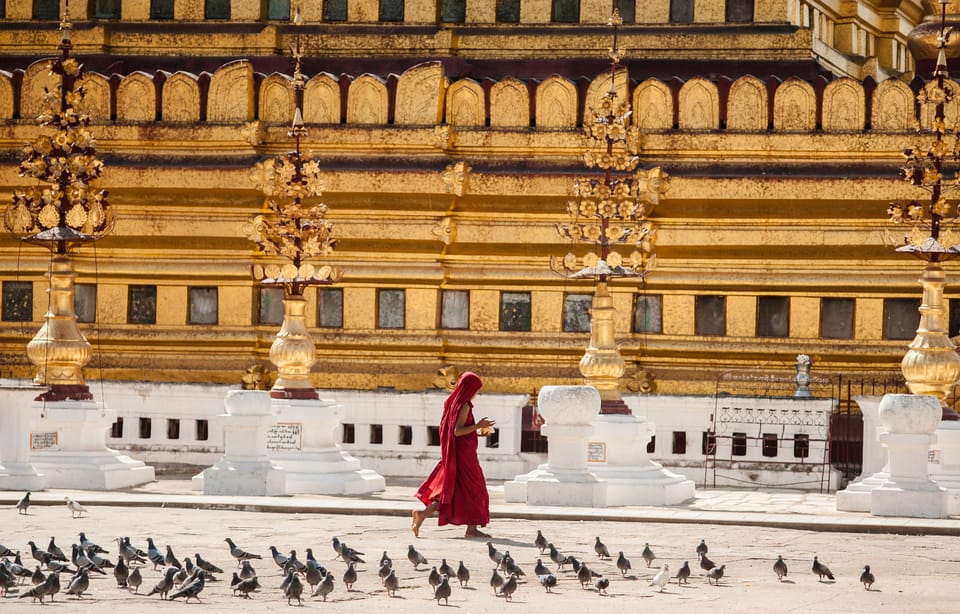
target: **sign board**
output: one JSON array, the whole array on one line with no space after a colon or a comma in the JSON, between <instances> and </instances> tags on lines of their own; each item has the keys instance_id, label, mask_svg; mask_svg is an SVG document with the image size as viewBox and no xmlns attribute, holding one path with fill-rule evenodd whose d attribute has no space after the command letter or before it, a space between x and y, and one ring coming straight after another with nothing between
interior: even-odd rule
<instances>
[{"instance_id":1,"label":"sign board","mask_svg":"<svg viewBox=\"0 0 960 614\"><path fill-rule=\"evenodd\" d=\"M929 449L928 452L928 464L941 464L941 449Z\"/></svg>"},{"instance_id":2,"label":"sign board","mask_svg":"<svg viewBox=\"0 0 960 614\"><path fill-rule=\"evenodd\" d=\"M599 463L606 463L606 446L605 442L588 442L587 457L588 462Z\"/></svg>"},{"instance_id":3,"label":"sign board","mask_svg":"<svg viewBox=\"0 0 960 614\"><path fill-rule=\"evenodd\" d=\"M58 434L57 430L52 432L30 432L30 450L39 450L58 449Z\"/></svg>"},{"instance_id":4,"label":"sign board","mask_svg":"<svg viewBox=\"0 0 960 614\"><path fill-rule=\"evenodd\" d=\"M267 443L266 447L269 452L283 452L298 451L302 449L302 423L277 423L267 431Z\"/></svg>"}]
</instances>

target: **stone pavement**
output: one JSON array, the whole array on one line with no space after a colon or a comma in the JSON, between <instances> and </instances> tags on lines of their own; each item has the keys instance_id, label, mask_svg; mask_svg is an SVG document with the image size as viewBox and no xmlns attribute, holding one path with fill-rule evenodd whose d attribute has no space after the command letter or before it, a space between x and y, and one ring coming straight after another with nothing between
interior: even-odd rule
<instances>
[{"instance_id":1,"label":"stone pavement","mask_svg":"<svg viewBox=\"0 0 960 614\"><path fill-rule=\"evenodd\" d=\"M437 605L427 582L429 567L416 570L406 559L407 545L413 544L436 565L443 556L455 566L461 559L473 572L468 588L454 587L449 606L468 612L500 612L509 606L525 612L578 613L612 607L652 607L654 611L708 610L715 612L771 611L862 612L954 612L953 584L960 571L954 537L960 533L960 519L934 520L873 518L865 514L835 512L833 495L777 491L699 490L694 503L666 508L642 507L599 509L529 507L504 503L501 488L491 485L492 544L512 555L527 574L510 604L494 595L488 584L492 569L483 540L463 540L461 527L437 527L435 518L427 521L416 541L409 531L410 511L416 507L412 484L392 483L385 492L361 497L209 497L193 494L186 480L163 480L124 492L47 491L35 493L29 515L19 515L10 507L23 493L0 492L0 544L24 551L24 563L31 566L28 539L43 548L53 535L62 547L69 547L80 531L115 554L113 538L127 534L143 550L150 535L162 549L169 544L179 559L197 553L225 569L223 581L210 583L192 610L244 612L285 611L288 604L278 589L282 576L269 554L270 544L304 558L307 546L336 576L336 588L329 601L306 597L304 607L368 613L375 608L418 613ZM141 614L144 609L185 608L144 595L161 576L147 564L139 595L118 588L111 575L92 579L91 592L81 601L57 594L57 611ZM573 555L612 581L606 597L589 584L583 589L568 565L557 574L560 582L552 595L540 588L532 571L538 557L556 569L532 544L538 528L565 553ZM223 541L226 536L265 559L254 563L264 589L249 601L231 596L229 574L236 568ZM346 591L341 578L346 566L335 558L329 543L334 534L367 555L354 591ZM689 585L670 584L663 594L648 585L661 562L674 572L686 559L694 570ZM385 549L393 559L402 584L397 598L387 597L376 575L375 561ZM719 586L709 586L698 566L694 548L701 539L708 541L710 559L727 567ZM622 550L634 566L623 578L611 561L598 559L592 547L599 535L615 555ZM13 594L0 598L0 612L26 611L37 607ZM837 580L820 582L810 569L814 554L831 567ZM871 564L878 578L873 591L865 591L857 580L863 564ZM83 518L72 519L62 500L68 494L90 510ZM771 566L778 553L783 555L791 571L785 582L778 582ZM639 555L648 542L658 558L648 569Z\"/></svg>"}]
</instances>

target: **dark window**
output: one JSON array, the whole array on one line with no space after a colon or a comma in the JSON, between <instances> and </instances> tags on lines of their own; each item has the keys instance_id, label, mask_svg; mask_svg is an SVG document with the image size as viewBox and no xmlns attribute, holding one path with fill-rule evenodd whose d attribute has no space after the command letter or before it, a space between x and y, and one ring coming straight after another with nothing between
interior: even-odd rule
<instances>
[{"instance_id":1,"label":"dark window","mask_svg":"<svg viewBox=\"0 0 960 614\"><path fill-rule=\"evenodd\" d=\"M401 329L405 327L405 291L401 289L379 289L377 292L377 327L385 329Z\"/></svg>"},{"instance_id":2,"label":"dark window","mask_svg":"<svg viewBox=\"0 0 960 614\"><path fill-rule=\"evenodd\" d=\"M116 420L111 426L111 438L123 438L123 418L118 416Z\"/></svg>"},{"instance_id":3,"label":"dark window","mask_svg":"<svg viewBox=\"0 0 960 614\"><path fill-rule=\"evenodd\" d=\"M499 428L494 428L490 434L485 437L486 441L485 446L487 448L499 448Z\"/></svg>"},{"instance_id":4,"label":"dark window","mask_svg":"<svg viewBox=\"0 0 960 614\"><path fill-rule=\"evenodd\" d=\"M290 20L290 0L269 0L267 10L267 19L272 20Z\"/></svg>"},{"instance_id":5,"label":"dark window","mask_svg":"<svg viewBox=\"0 0 960 614\"><path fill-rule=\"evenodd\" d=\"M145 417L139 417L139 438L144 439L150 439L152 432L152 422L151 418Z\"/></svg>"},{"instance_id":6,"label":"dark window","mask_svg":"<svg viewBox=\"0 0 960 614\"><path fill-rule=\"evenodd\" d=\"M412 445L413 431L412 426L406 425L400 425L398 428L398 445Z\"/></svg>"},{"instance_id":7,"label":"dark window","mask_svg":"<svg viewBox=\"0 0 960 614\"><path fill-rule=\"evenodd\" d=\"M325 0L324 4L323 21L346 21L348 16L347 7L347 0Z\"/></svg>"},{"instance_id":8,"label":"dark window","mask_svg":"<svg viewBox=\"0 0 960 614\"><path fill-rule=\"evenodd\" d=\"M192 287L188 289L189 315L188 324L211 325L215 325L218 321L218 289L215 287Z\"/></svg>"},{"instance_id":9,"label":"dark window","mask_svg":"<svg viewBox=\"0 0 960 614\"><path fill-rule=\"evenodd\" d=\"M695 296L695 334L707 336L724 336L726 333L725 320L725 296L704 295L706 296Z\"/></svg>"},{"instance_id":10,"label":"dark window","mask_svg":"<svg viewBox=\"0 0 960 614\"><path fill-rule=\"evenodd\" d=\"M322 328L343 328L343 290L339 288L333 288L331 289L320 289L318 292L318 325Z\"/></svg>"},{"instance_id":11,"label":"dark window","mask_svg":"<svg viewBox=\"0 0 960 614\"><path fill-rule=\"evenodd\" d=\"M672 454L681 454L681 455L686 453L686 432L682 431L674 431L673 434Z\"/></svg>"},{"instance_id":12,"label":"dark window","mask_svg":"<svg viewBox=\"0 0 960 614\"><path fill-rule=\"evenodd\" d=\"M441 445L439 426L427 426L427 446L439 446Z\"/></svg>"},{"instance_id":13,"label":"dark window","mask_svg":"<svg viewBox=\"0 0 960 614\"><path fill-rule=\"evenodd\" d=\"M175 440L179 439L180 435L180 419L167 419L167 439L171 440Z\"/></svg>"},{"instance_id":14,"label":"dark window","mask_svg":"<svg viewBox=\"0 0 960 614\"><path fill-rule=\"evenodd\" d=\"M591 294L569 294L565 296L564 306L563 327L563 332L590 332L591 328L591 315L590 311L593 297Z\"/></svg>"},{"instance_id":15,"label":"dark window","mask_svg":"<svg viewBox=\"0 0 960 614\"><path fill-rule=\"evenodd\" d=\"M501 331L531 331L531 296L529 292L502 292L500 304L500 325L499 327Z\"/></svg>"},{"instance_id":16,"label":"dark window","mask_svg":"<svg viewBox=\"0 0 960 614\"><path fill-rule=\"evenodd\" d=\"M33 19L57 20L60 19L59 8L60 10L60 0L33 0Z\"/></svg>"},{"instance_id":17,"label":"dark window","mask_svg":"<svg viewBox=\"0 0 960 614\"><path fill-rule=\"evenodd\" d=\"M383 444L383 428L382 424L370 424L369 440L370 444Z\"/></svg>"},{"instance_id":18,"label":"dark window","mask_svg":"<svg viewBox=\"0 0 960 614\"><path fill-rule=\"evenodd\" d=\"M758 301L756 331L757 337L789 337L789 297L781 296L759 296Z\"/></svg>"},{"instance_id":19,"label":"dark window","mask_svg":"<svg viewBox=\"0 0 960 614\"><path fill-rule=\"evenodd\" d=\"M776 433L764 433L762 436L762 455L765 457L776 457L778 454L778 437Z\"/></svg>"},{"instance_id":20,"label":"dark window","mask_svg":"<svg viewBox=\"0 0 960 614\"><path fill-rule=\"evenodd\" d=\"M520 0L497 0L496 7L496 23L519 23L520 19Z\"/></svg>"},{"instance_id":21,"label":"dark window","mask_svg":"<svg viewBox=\"0 0 960 614\"><path fill-rule=\"evenodd\" d=\"M658 295L645 295L639 294L635 297L633 317L633 333L662 333L662 296Z\"/></svg>"},{"instance_id":22,"label":"dark window","mask_svg":"<svg viewBox=\"0 0 960 614\"><path fill-rule=\"evenodd\" d=\"M799 458L807 458L809 455L809 434L794 434L794 457Z\"/></svg>"},{"instance_id":23,"label":"dark window","mask_svg":"<svg viewBox=\"0 0 960 614\"><path fill-rule=\"evenodd\" d=\"M742 433L734 432L732 436L732 448L731 452L732 456L746 456L747 452L747 437L746 433Z\"/></svg>"},{"instance_id":24,"label":"dark window","mask_svg":"<svg viewBox=\"0 0 960 614\"><path fill-rule=\"evenodd\" d=\"M174 19L174 6L175 0L151 0L150 9L150 19Z\"/></svg>"},{"instance_id":25,"label":"dark window","mask_svg":"<svg viewBox=\"0 0 960 614\"><path fill-rule=\"evenodd\" d=\"M156 324L157 295L157 287L153 285L133 285L128 287L128 307L127 322L131 324Z\"/></svg>"},{"instance_id":26,"label":"dark window","mask_svg":"<svg viewBox=\"0 0 960 614\"><path fill-rule=\"evenodd\" d=\"M855 301L851 298L821 298L820 334L821 338L840 339L852 339L854 330L854 313Z\"/></svg>"},{"instance_id":27,"label":"dark window","mask_svg":"<svg viewBox=\"0 0 960 614\"><path fill-rule=\"evenodd\" d=\"M91 10L92 17L99 19L120 19L121 15L121 0L92 0L91 4L92 12Z\"/></svg>"},{"instance_id":28,"label":"dark window","mask_svg":"<svg viewBox=\"0 0 960 614\"><path fill-rule=\"evenodd\" d=\"M230 0L205 0L205 19L231 19L230 6Z\"/></svg>"},{"instance_id":29,"label":"dark window","mask_svg":"<svg viewBox=\"0 0 960 614\"><path fill-rule=\"evenodd\" d=\"M283 304L284 292L283 288L276 288L259 286L258 291L258 315L257 320L258 324L277 325L282 323L284 316L284 306Z\"/></svg>"},{"instance_id":30,"label":"dark window","mask_svg":"<svg viewBox=\"0 0 960 614\"><path fill-rule=\"evenodd\" d=\"M355 425L351 423L342 423L342 443L347 444L355 444Z\"/></svg>"},{"instance_id":31,"label":"dark window","mask_svg":"<svg viewBox=\"0 0 960 614\"><path fill-rule=\"evenodd\" d=\"M5 6L5 0L0 0L0 18L4 18L6 17Z\"/></svg>"},{"instance_id":32,"label":"dark window","mask_svg":"<svg viewBox=\"0 0 960 614\"><path fill-rule=\"evenodd\" d=\"M380 0L379 7L379 21L386 22L402 22L404 17L404 0Z\"/></svg>"},{"instance_id":33,"label":"dark window","mask_svg":"<svg viewBox=\"0 0 960 614\"><path fill-rule=\"evenodd\" d=\"M646 446L646 450L648 454L654 453L656 448L656 437L654 434Z\"/></svg>"},{"instance_id":34,"label":"dark window","mask_svg":"<svg viewBox=\"0 0 960 614\"><path fill-rule=\"evenodd\" d=\"M615 0L615 6L617 7L622 19L625 24L635 23L635 12L636 0ZM638 0L642 2L645 0Z\"/></svg>"},{"instance_id":35,"label":"dark window","mask_svg":"<svg viewBox=\"0 0 960 614\"><path fill-rule=\"evenodd\" d=\"M443 329L469 329L469 291L463 290L443 290L441 294L441 308L440 327Z\"/></svg>"},{"instance_id":36,"label":"dark window","mask_svg":"<svg viewBox=\"0 0 960 614\"><path fill-rule=\"evenodd\" d=\"M557 23L577 23L579 20L579 0L553 0L552 5L552 22Z\"/></svg>"},{"instance_id":37,"label":"dark window","mask_svg":"<svg viewBox=\"0 0 960 614\"><path fill-rule=\"evenodd\" d=\"M208 440L209 436L209 424L208 420L204 419L198 419L195 423L195 439L198 441L204 441Z\"/></svg>"},{"instance_id":38,"label":"dark window","mask_svg":"<svg viewBox=\"0 0 960 614\"><path fill-rule=\"evenodd\" d=\"M441 21L445 23L463 23L465 20L466 6L466 0L442 0L442 8Z\"/></svg>"},{"instance_id":39,"label":"dark window","mask_svg":"<svg viewBox=\"0 0 960 614\"><path fill-rule=\"evenodd\" d=\"M5 281L2 286L2 321L11 321L28 322L33 320L33 282Z\"/></svg>"},{"instance_id":40,"label":"dark window","mask_svg":"<svg viewBox=\"0 0 960 614\"><path fill-rule=\"evenodd\" d=\"M957 299L950 299L948 303L949 317L948 334L951 338L960 335L960 298Z\"/></svg>"},{"instance_id":41,"label":"dark window","mask_svg":"<svg viewBox=\"0 0 960 614\"><path fill-rule=\"evenodd\" d=\"M96 308L97 286L94 284L75 284L74 307L78 323L91 323L96 321Z\"/></svg>"},{"instance_id":42,"label":"dark window","mask_svg":"<svg viewBox=\"0 0 960 614\"><path fill-rule=\"evenodd\" d=\"M694 15L694 0L671 0L670 5L670 23L689 23L693 21Z\"/></svg>"},{"instance_id":43,"label":"dark window","mask_svg":"<svg viewBox=\"0 0 960 614\"><path fill-rule=\"evenodd\" d=\"M909 340L914 338L919 324L919 308L921 303L919 299L884 299L884 338L892 340Z\"/></svg>"},{"instance_id":44,"label":"dark window","mask_svg":"<svg viewBox=\"0 0 960 614\"><path fill-rule=\"evenodd\" d=\"M753 22L754 14L754 0L727 0L726 9L726 21L730 22L745 23Z\"/></svg>"},{"instance_id":45,"label":"dark window","mask_svg":"<svg viewBox=\"0 0 960 614\"><path fill-rule=\"evenodd\" d=\"M716 434L708 431L702 433L701 453L705 455L711 455L716 454Z\"/></svg>"}]
</instances>

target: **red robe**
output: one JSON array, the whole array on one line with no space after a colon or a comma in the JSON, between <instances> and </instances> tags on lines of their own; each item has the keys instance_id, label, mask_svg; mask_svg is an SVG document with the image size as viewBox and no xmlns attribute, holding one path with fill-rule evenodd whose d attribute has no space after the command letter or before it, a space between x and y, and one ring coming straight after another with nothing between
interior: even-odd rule
<instances>
[{"instance_id":1,"label":"red robe","mask_svg":"<svg viewBox=\"0 0 960 614\"><path fill-rule=\"evenodd\" d=\"M475 424L470 401L483 384L475 373L465 372L459 379L455 388L445 402L440 424L441 460L415 494L426 506L435 501L439 501L438 524L471 525L486 526L489 522L489 498L483 473L477 455L479 437L476 431L457 437L454 433L460 408L466 403L470 406L465 425Z\"/></svg>"}]
</instances>

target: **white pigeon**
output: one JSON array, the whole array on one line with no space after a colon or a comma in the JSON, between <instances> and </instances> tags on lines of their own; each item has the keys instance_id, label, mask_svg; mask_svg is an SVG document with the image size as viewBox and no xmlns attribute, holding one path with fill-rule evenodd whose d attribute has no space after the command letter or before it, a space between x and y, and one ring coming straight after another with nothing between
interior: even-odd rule
<instances>
[{"instance_id":1,"label":"white pigeon","mask_svg":"<svg viewBox=\"0 0 960 614\"><path fill-rule=\"evenodd\" d=\"M82 516L82 514L87 512L86 508L68 496L63 498L68 508L71 512L73 518Z\"/></svg>"},{"instance_id":2,"label":"white pigeon","mask_svg":"<svg viewBox=\"0 0 960 614\"><path fill-rule=\"evenodd\" d=\"M658 586L661 593L664 592L664 586L668 584L670 577L668 564L663 564L659 572L654 576L649 585L650 586Z\"/></svg>"}]
</instances>

